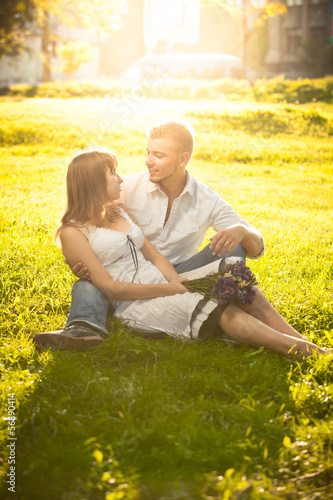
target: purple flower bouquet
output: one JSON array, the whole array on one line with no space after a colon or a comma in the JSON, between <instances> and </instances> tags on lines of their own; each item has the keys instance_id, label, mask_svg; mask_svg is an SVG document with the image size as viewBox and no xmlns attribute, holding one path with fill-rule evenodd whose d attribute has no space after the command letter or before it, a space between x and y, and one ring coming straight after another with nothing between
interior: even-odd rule
<instances>
[{"instance_id":1,"label":"purple flower bouquet","mask_svg":"<svg viewBox=\"0 0 333 500\"><path fill-rule=\"evenodd\" d=\"M219 305L225 305L234 301L238 301L245 305L252 303L256 294L256 289L253 287L258 284L255 276L252 272L249 267L248 268L243 260L235 263L226 265L219 274L214 286L212 293L212 297L218 300Z\"/></svg>"},{"instance_id":2,"label":"purple flower bouquet","mask_svg":"<svg viewBox=\"0 0 333 500\"><path fill-rule=\"evenodd\" d=\"M201 278L183 282L183 285L194 292L201 293L204 297L209 299L213 298L217 300L219 305L225 305L234 301L238 301L244 304L251 304L256 294L255 285L258 284L255 276L242 260L225 265L218 273Z\"/></svg>"}]
</instances>

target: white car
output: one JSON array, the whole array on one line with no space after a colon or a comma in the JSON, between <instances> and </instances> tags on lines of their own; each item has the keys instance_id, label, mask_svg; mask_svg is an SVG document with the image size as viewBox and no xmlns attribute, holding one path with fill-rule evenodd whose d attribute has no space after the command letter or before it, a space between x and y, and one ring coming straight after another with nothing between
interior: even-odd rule
<instances>
[{"instance_id":1,"label":"white car","mask_svg":"<svg viewBox=\"0 0 333 500\"><path fill-rule=\"evenodd\" d=\"M131 65L130 67L123 75L124 79L135 80L141 80L145 79L166 77L179 78L242 78L242 60L236 56L225 54L179 54L172 54L148 55L141 58Z\"/></svg>"}]
</instances>

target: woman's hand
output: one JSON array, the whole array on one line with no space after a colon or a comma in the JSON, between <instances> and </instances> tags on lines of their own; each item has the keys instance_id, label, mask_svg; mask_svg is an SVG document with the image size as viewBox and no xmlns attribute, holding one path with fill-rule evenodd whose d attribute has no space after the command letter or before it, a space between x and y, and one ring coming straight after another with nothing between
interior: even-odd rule
<instances>
[{"instance_id":1,"label":"woman's hand","mask_svg":"<svg viewBox=\"0 0 333 500\"><path fill-rule=\"evenodd\" d=\"M170 293L170 295L181 294L183 294L190 291L187 288L181 284L184 282L189 280L186 278L180 277L171 281L166 284L165 285Z\"/></svg>"}]
</instances>

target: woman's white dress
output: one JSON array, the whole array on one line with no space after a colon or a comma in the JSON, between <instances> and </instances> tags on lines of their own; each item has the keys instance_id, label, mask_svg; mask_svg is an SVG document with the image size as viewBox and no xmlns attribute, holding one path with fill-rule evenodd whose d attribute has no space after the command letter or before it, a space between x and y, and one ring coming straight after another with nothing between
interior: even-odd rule
<instances>
[{"instance_id":1,"label":"woman's white dress","mask_svg":"<svg viewBox=\"0 0 333 500\"><path fill-rule=\"evenodd\" d=\"M186 293L169 296L138 300L111 300L111 304L115 310L114 315L133 328L139 330L164 332L178 338L197 338L202 323L207 319L209 315L217 306L217 301L204 299L202 295L197 293ZM119 281L139 283L143 284L164 283L168 282L163 275L151 262L147 261L140 250L144 243L144 237L140 228L133 222L123 210L121 216L129 222L130 228L127 232L123 232L90 226L85 226L79 228L86 236L95 254L114 280Z\"/></svg>"}]
</instances>

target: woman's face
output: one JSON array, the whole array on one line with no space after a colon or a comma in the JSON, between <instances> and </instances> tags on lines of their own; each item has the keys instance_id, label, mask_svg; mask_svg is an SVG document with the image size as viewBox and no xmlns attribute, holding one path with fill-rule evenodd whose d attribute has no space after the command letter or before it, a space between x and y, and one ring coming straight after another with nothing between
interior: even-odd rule
<instances>
[{"instance_id":1,"label":"woman's face","mask_svg":"<svg viewBox=\"0 0 333 500\"><path fill-rule=\"evenodd\" d=\"M106 185L107 193L111 202L112 201L119 199L120 195L121 188L121 184L123 180L117 173L115 168L113 169L107 168L106 173Z\"/></svg>"}]
</instances>

